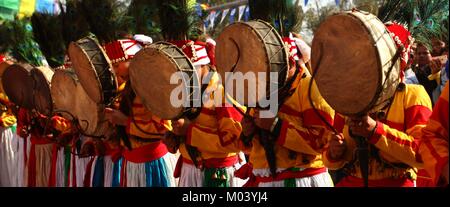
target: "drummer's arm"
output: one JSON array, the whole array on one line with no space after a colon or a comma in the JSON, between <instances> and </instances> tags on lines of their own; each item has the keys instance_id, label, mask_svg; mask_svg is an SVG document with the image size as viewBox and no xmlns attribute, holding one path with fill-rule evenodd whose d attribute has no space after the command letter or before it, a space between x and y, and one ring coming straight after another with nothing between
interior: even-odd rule
<instances>
[{"instance_id":1,"label":"drummer's arm","mask_svg":"<svg viewBox=\"0 0 450 207\"><path fill-rule=\"evenodd\" d=\"M415 87L411 93L406 93L404 100L405 107L404 114L404 124L407 132L400 131L378 121L373 135L368 140L371 144L375 145L378 149L400 161L412 167L422 168L422 164L418 152L418 140L421 136L422 130L425 126L432 112L431 105L431 101L423 87ZM396 113L395 111L391 111L391 113ZM392 114L393 117L396 114Z\"/></svg>"},{"instance_id":2,"label":"drummer's arm","mask_svg":"<svg viewBox=\"0 0 450 207\"><path fill-rule=\"evenodd\" d=\"M301 126L299 123L290 122L286 120L279 120L274 129L273 134L278 135L277 142L278 144L284 147L297 152L313 155L320 155L322 152L325 145L333 132L328 130L326 125L321 120L309 103L309 101L306 93L302 92L300 100L303 123ZM331 108L323 99L320 95L312 95L313 102L315 103L315 107L320 114L324 118L332 125L335 112ZM312 94L318 94L317 92Z\"/></svg>"},{"instance_id":3,"label":"drummer's arm","mask_svg":"<svg viewBox=\"0 0 450 207\"><path fill-rule=\"evenodd\" d=\"M216 111L218 123L218 127L217 130L213 130L199 126L194 123L190 125L187 132L186 143L192 146L197 147L201 149L205 149L209 151L230 152L235 152L243 150L243 145L239 138L242 128L240 123L242 116L235 108L231 107L216 107Z\"/></svg>"}]
</instances>

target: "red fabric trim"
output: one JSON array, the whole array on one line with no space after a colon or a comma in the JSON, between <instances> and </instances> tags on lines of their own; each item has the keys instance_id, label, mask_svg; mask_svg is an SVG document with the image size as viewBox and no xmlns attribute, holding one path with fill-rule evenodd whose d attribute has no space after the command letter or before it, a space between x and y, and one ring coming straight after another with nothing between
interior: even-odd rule
<instances>
[{"instance_id":1,"label":"red fabric trim","mask_svg":"<svg viewBox=\"0 0 450 207\"><path fill-rule=\"evenodd\" d=\"M308 126L314 125L327 126L320 118L313 109L308 109L304 111L302 116L304 117L303 121L304 125ZM333 121L332 117L327 113L323 111L319 110L318 111L319 113L326 121L332 125L334 124Z\"/></svg>"},{"instance_id":2,"label":"red fabric trim","mask_svg":"<svg viewBox=\"0 0 450 207\"><path fill-rule=\"evenodd\" d=\"M223 118L230 118L234 120L235 121L239 122L241 121L243 117L242 114L233 107L227 106L223 106L225 107L216 107L215 111L217 112L218 118L219 120Z\"/></svg>"},{"instance_id":3,"label":"red fabric trim","mask_svg":"<svg viewBox=\"0 0 450 207\"><path fill-rule=\"evenodd\" d=\"M91 174L93 162L95 160L95 156L94 155L88 163L86 169L84 180L84 187L91 187Z\"/></svg>"},{"instance_id":4,"label":"red fabric trim","mask_svg":"<svg viewBox=\"0 0 450 207\"><path fill-rule=\"evenodd\" d=\"M403 131L402 132L406 131L405 127L403 123L398 123L386 120L386 125L387 125L391 128L395 129L399 131Z\"/></svg>"},{"instance_id":5,"label":"red fabric trim","mask_svg":"<svg viewBox=\"0 0 450 207\"><path fill-rule=\"evenodd\" d=\"M372 137L371 136L368 140L370 143L375 145L381 137L382 136L386 135L386 132L384 130L384 124L382 122L378 121L377 122L377 127Z\"/></svg>"},{"instance_id":6,"label":"red fabric trim","mask_svg":"<svg viewBox=\"0 0 450 207\"><path fill-rule=\"evenodd\" d=\"M279 112L284 113L288 115L299 117L303 116L302 115L302 113L293 109L289 106L285 104L280 108Z\"/></svg>"},{"instance_id":7,"label":"red fabric trim","mask_svg":"<svg viewBox=\"0 0 450 207\"><path fill-rule=\"evenodd\" d=\"M232 156L224 158L214 158L206 159L202 160L202 166L208 168L220 168L231 167L238 163L239 159L237 155L233 156ZM183 158L183 162L189 164L194 165L193 161L189 160L190 159Z\"/></svg>"},{"instance_id":8,"label":"red fabric trim","mask_svg":"<svg viewBox=\"0 0 450 207\"><path fill-rule=\"evenodd\" d=\"M58 156L58 148L57 144L53 144L52 153L52 161L50 173L48 186L51 187L56 187L56 168Z\"/></svg>"},{"instance_id":9,"label":"red fabric trim","mask_svg":"<svg viewBox=\"0 0 450 207\"><path fill-rule=\"evenodd\" d=\"M280 135L278 139L277 138L277 142L280 146L284 146L287 136L287 131L289 127L289 123L285 121L284 122L283 120L282 125L280 132Z\"/></svg>"},{"instance_id":10,"label":"red fabric trim","mask_svg":"<svg viewBox=\"0 0 450 207\"><path fill-rule=\"evenodd\" d=\"M414 187L414 182L411 180L407 178L403 178L399 179L387 179L373 180L369 180L368 186L371 187ZM337 187L364 187L364 183L362 178L358 178L353 176L347 176L341 180L336 186Z\"/></svg>"},{"instance_id":11,"label":"red fabric trim","mask_svg":"<svg viewBox=\"0 0 450 207\"><path fill-rule=\"evenodd\" d=\"M28 187L36 187L36 159L35 144L31 144L30 154L28 166Z\"/></svg>"},{"instance_id":12,"label":"red fabric trim","mask_svg":"<svg viewBox=\"0 0 450 207\"><path fill-rule=\"evenodd\" d=\"M212 116L215 116L216 115L216 111L206 108L202 108L201 113Z\"/></svg>"},{"instance_id":13,"label":"red fabric trim","mask_svg":"<svg viewBox=\"0 0 450 207\"><path fill-rule=\"evenodd\" d=\"M333 125L336 130L341 133L343 132L343 129L345 125L345 118L342 116L336 113L334 119L334 125Z\"/></svg>"},{"instance_id":14,"label":"red fabric trim","mask_svg":"<svg viewBox=\"0 0 450 207\"><path fill-rule=\"evenodd\" d=\"M30 140L32 144L43 145L47 144L51 144L53 143L50 139L43 137L31 135Z\"/></svg>"},{"instance_id":15,"label":"red fabric trim","mask_svg":"<svg viewBox=\"0 0 450 207\"><path fill-rule=\"evenodd\" d=\"M416 106L409 107L409 108L405 110L405 124L407 129L408 129L416 125L421 124L425 125L430 117L432 113L432 112L428 107L420 105L414 105Z\"/></svg>"},{"instance_id":16,"label":"red fabric trim","mask_svg":"<svg viewBox=\"0 0 450 207\"><path fill-rule=\"evenodd\" d=\"M135 163L141 163L150 162L160 158L169 152L165 144L162 143L162 141L157 141L159 142L150 143L141 147L132 149L131 151L127 149L123 150L123 155L126 160Z\"/></svg>"},{"instance_id":17,"label":"red fabric trim","mask_svg":"<svg viewBox=\"0 0 450 207\"><path fill-rule=\"evenodd\" d=\"M183 157L180 155L177 161L174 171L174 178L179 178L181 176L181 172L183 161Z\"/></svg>"}]
</instances>

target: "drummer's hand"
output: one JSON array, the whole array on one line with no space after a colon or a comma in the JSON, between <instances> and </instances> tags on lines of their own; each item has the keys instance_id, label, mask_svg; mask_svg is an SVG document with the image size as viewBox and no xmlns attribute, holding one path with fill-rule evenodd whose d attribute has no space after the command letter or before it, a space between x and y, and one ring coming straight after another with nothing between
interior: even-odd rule
<instances>
[{"instance_id":1,"label":"drummer's hand","mask_svg":"<svg viewBox=\"0 0 450 207\"><path fill-rule=\"evenodd\" d=\"M117 125L126 126L128 121L128 117L125 115L120 111L115 109L109 108L105 108L104 113L105 111L105 116L106 120L115 125Z\"/></svg>"},{"instance_id":2,"label":"drummer's hand","mask_svg":"<svg viewBox=\"0 0 450 207\"><path fill-rule=\"evenodd\" d=\"M175 154L177 151L180 145L181 141L182 141L180 137L174 134L173 132L169 131L167 132L166 132L164 137L162 140L163 142L167 147L170 153L171 153Z\"/></svg>"},{"instance_id":3,"label":"drummer's hand","mask_svg":"<svg viewBox=\"0 0 450 207\"><path fill-rule=\"evenodd\" d=\"M177 119L179 120L172 121L173 133L176 135L181 136L185 136L188 128L191 123L188 119Z\"/></svg>"},{"instance_id":4,"label":"drummer's hand","mask_svg":"<svg viewBox=\"0 0 450 207\"><path fill-rule=\"evenodd\" d=\"M434 74L440 72L443 67L443 66L440 59L436 58L433 58L429 65L431 70L431 74Z\"/></svg>"},{"instance_id":5,"label":"drummer's hand","mask_svg":"<svg viewBox=\"0 0 450 207\"><path fill-rule=\"evenodd\" d=\"M242 131L243 135L248 137L249 136L253 134L254 134L255 130L256 130L256 126L253 121L253 118L248 116L246 116L242 119L241 123L242 127Z\"/></svg>"},{"instance_id":6,"label":"drummer's hand","mask_svg":"<svg viewBox=\"0 0 450 207\"><path fill-rule=\"evenodd\" d=\"M292 32L291 32L294 37L299 39L303 40L303 39L300 34Z\"/></svg>"},{"instance_id":7,"label":"drummer's hand","mask_svg":"<svg viewBox=\"0 0 450 207\"><path fill-rule=\"evenodd\" d=\"M350 129L354 135L361 136L367 138L369 138L375 130L377 122L370 117L371 116L365 115L367 116L359 117L354 117L347 120L347 123Z\"/></svg>"},{"instance_id":8,"label":"drummer's hand","mask_svg":"<svg viewBox=\"0 0 450 207\"><path fill-rule=\"evenodd\" d=\"M329 142L329 147L327 152L331 159L335 160L339 160L343 158L342 157L347 149L347 146L344 138L342 134L333 134L332 137Z\"/></svg>"}]
</instances>

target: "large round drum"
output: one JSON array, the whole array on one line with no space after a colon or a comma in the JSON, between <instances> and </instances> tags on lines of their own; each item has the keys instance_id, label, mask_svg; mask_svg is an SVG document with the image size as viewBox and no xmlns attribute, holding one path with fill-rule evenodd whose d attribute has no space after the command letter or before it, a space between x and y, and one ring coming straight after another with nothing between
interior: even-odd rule
<instances>
[{"instance_id":1,"label":"large round drum","mask_svg":"<svg viewBox=\"0 0 450 207\"><path fill-rule=\"evenodd\" d=\"M159 42L148 46L137 53L130 64L130 78L133 90L141 98L144 105L149 110L155 115L163 119L174 119L180 117L189 107L193 107L194 102L199 103L201 89L197 73L192 63L186 55L175 45L165 42ZM179 81L171 83L171 79Z\"/></svg>"},{"instance_id":2,"label":"large round drum","mask_svg":"<svg viewBox=\"0 0 450 207\"><path fill-rule=\"evenodd\" d=\"M288 51L281 37L273 27L268 22L259 21L240 22L234 23L226 27L221 33L217 39L216 54L216 59L217 69L221 77L227 91L235 100L242 104L249 106L254 106L262 100L268 98L270 94L276 93L286 82L288 73ZM244 75L247 86L238 84L244 84L244 81L238 79L240 75ZM271 73L279 77L276 79L269 79ZM226 77L226 73L235 75L233 79L231 76ZM239 80L234 83L234 80Z\"/></svg>"},{"instance_id":3,"label":"large round drum","mask_svg":"<svg viewBox=\"0 0 450 207\"><path fill-rule=\"evenodd\" d=\"M312 66L318 88L321 94L331 107L343 115L354 116L362 115L379 110L386 105L385 103L393 96L399 83L400 59L394 59L397 50L396 46L387 29L383 23L374 15L357 11L350 11L337 14L329 17L320 25L315 34L312 45Z\"/></svg>"},{"instance_id":4,"label":"large round drum","mask_svg":"<svg viewBox=\"0 0 450 207\"><path fill-rule=\"evenodd\" d=\"M74 71L64 69L62 70L56 70L51 82L51 92L56 110L63 111L62 115L66 118L71 119L72 117L68 114L64 112L67 112L71 114L75 116L76 112L75 111L75 104L77 99L76 95L77 85L79 85L78 80Z\"/></svg>"},{"instance_id":5,"label":"large round drum","mask_svg":"<svg viewBox=\"0 0 450 207\"><path fill-rule=\"evenodd\" d=\"M33 79L30 74L33 69L32 65L26 64L13 64L5 69L2 76L2 83L3 89L10 100L15 104L19 106L30 110L33 109L33 93L32 89L34 84L33 83Z\"/></svg>"},{"instance_id":6,"label":"large round drum","mask_svg":"<svg viewBox=\"0 0 450 207\"><path fill-rule=\"evenodd\" d=\"M114 101L118 88L116 76L112 69L109 58L97 41L91 37L86 37L70 44L68 50L68 54L78 78L86 93L97 103L108 105Z\"/></svg>"}]
</instances>

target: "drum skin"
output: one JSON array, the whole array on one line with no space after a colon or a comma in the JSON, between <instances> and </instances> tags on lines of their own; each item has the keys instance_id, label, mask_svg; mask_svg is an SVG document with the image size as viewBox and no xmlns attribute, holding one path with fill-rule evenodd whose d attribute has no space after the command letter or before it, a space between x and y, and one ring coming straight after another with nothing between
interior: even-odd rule
<instances>
[{"instance_id":1,"label":"drum skin","mask_svg":"<svg viewBox=\"0 0 450 207\"><path fill-rule=\"evenodd\" d=\"M216 40L216 62L218 71L226 88L232 84L232 79L226 76L226 73L232 72L236 74L240 73L245 76L248 74L246 81L247 86L253 86L240 89L233 85L233 91L226 91L236 100L241 104L253 106L262 99L265 99L268 94L276 92L270 90L269 79L269 72L274 72L278 73L278 80L273 80L270 82L275 84L275 90L284 85L287 78L288 60L288 53L284 44L280 36L270 24L262 21L252 21L248 22L239 22L231 24L224 29ZM263 78L258 78L261 73Z\"/></svg>"},{"instance_id":2,"label":"drum skin","mask_svg":"<svg viewBox=\"0 0 450 207\"><path fill-rule=\"evenodd\" d=\"M69 70L56 70L51 82L51 92L56 110L66 111L75 116L75 111L76 91L77 85L79 84L74 72ZM72 117L66 113L62 111L62 116L68 119L72 119Z\"/></svg>"},{"instance_id":3,"label":"drum skin","mask_svg":"<svg viewBox=\"0 0 450 207\"><path fill-rule=\"evenodd\" d=\"M116 94L118 86L116 76L112 69L109 58L94 38L86 37L74 42L70 43L68 50L68 54L78 78L81 84L84 88L87 94L97 103L101 103L106 104L110 103Z\"/></svg>"},{"instance_id":4,"label":"drum skin","mask_svg":"<svg viewBox=\"0 0 450 207\"><path fill-rule=\"evenodd\" d=\"M176 104L172 103L171 98L172 91L181 95L175 98L179 100L190 100L192 96L181 97L183 89L186 95L193 95L187 89L193 90L194 81L199 85L198 77L193 65L180 49L176 46L166 42L159 42L145 48L138 52L130 63L130 78L133 90L142 100L145 107L155 115L163 119L173 119L180 116L183 112L185 108L183 103ZM172 75L181 75L176 72L185 72L186 76L177 78L180 82L172 84L170 82ZM199 93L200 88L198 85L197 89Z\"/></svg>"},{"instance_id":5,"label":"drum skin","mask_svg":"<svg viewBox=\"0 0 450 207\"><path fill-rule=\"evenodd\" d=\"M393 96L399 82L400 63L399 59L395 64L390 73L388 72L391 67L391 61L396 52L396 47L386 28L378 18L371 14L355 11L351 12L345 12L328 17L319 27L316 31L312 45L312 68L319 91L328 104L339 113L349 116L357 116L381 109L386 101Z\"/></svg>"}]
</instances>

